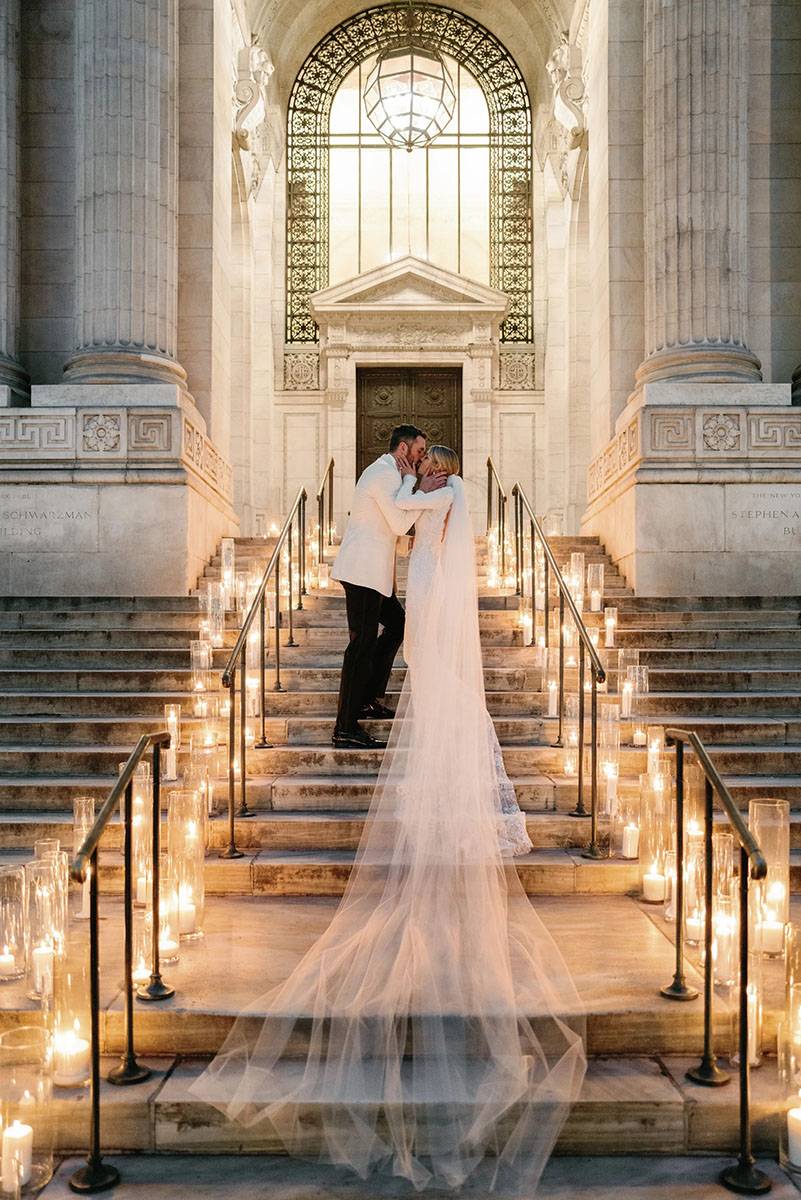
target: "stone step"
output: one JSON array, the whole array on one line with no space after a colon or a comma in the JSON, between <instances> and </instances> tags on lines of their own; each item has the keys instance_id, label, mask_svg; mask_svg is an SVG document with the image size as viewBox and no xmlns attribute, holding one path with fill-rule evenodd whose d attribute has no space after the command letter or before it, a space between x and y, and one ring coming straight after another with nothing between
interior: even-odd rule
<instances>
[{"instance_id":1,"label":"stone step","mask_svg":"<svg viewBox=\"0 0 801 1200\"><path fill-rule=\"evenodd\" d=\"M718 1157L702 1145L703 1157L698 1152L704 1125L714 1126L714 1140L722 1139L724 1124L731 1136L734 1097L730 1090L706 1089L707 1096L699 1098L682 1077L688 1063L670 1061L662 1075L675 1079L678 1091L689 1090L683 1121L672 1121L671 1094L644 1097L641 1121L625 1096L624 1076L617 1080L620 1092L620 1134L635 1147L647 1145L642 1157L633 1149L621 1158L612 1139L609 1157L603 1157L603 1142L590 1131L597 1128L588 1118L597 1110L590 1106L590 1075L581 1104L562 1133L556 1155L548 1163L536 1189L538 1200L687 1200L720 1200L719 1174L733 1162L734 1141L724 1148L729 1157ZM121 1200L159 1200L178 1193L190 1200L249 1200L263 1194L278 1200L345 1195L342 1172L279 1155L267 1156L234 1150L204 1156L178 1151L168 1154L142 1152L115 1160L123 1176L116 1193ZM162 1074L135 1089L107 1088L118 1095L102 1101L124 1111L119 1127L128 1131L127 1111L142 1111L141 1129L155 1129L146 1098L158 1094ZM53 1180L41 1194L45 1200L71 1200L69 1178L86 1160L76 1157L62 1160ZM772 1106L760 1098L755 1107L758 1115L757 1153L775 1155L775 1121ZM759 1168L771 1178L773 1200L797 1200L797 1190L774 1160L759 1158ZM375 1200L390 1188L371 1177L363 1182L355 1177L346 1179L348 1200ZM671 1130L687 1133L675 1150L655 1154L652 1147L663 1116L667 1116ZM581 1141L591 1147L585 1156L571 1152L569 1138L575 1141L581 1128ZM611 1075L603 1080L603 1091L611 1098Z\"/></svg>"},{"instance_id":2,"label":"stone step","mask_svg":"<svg viewBox=\"0 0 801 1200\"><path fill-rule=\"evenodd\" d=\"M147 610L98 610L51 608L53 609L0 610L0 630L5 638L6 631L17 630L29 630L32 637L38 636L38 630L121 630L157 630L184 631L187 638L197 637L199 624L203 614L200 607L196 605L193 611Z\"/></svg>"},{"instance_id":3,"label":"stone step","mask_svg":"<svg viewBox=\"0 0 801 1200\"><path fill-rule=\"evenodd\" d=\"M700 1000L679 1006L663 999L658 990L673 977L674 953L670 927L661 914L625 895L573 895L536 898L533 906L562 951L586 1010L588 1051L592 1055L696 1055L703 1044L703 1007ZM163 967L165 979L177 989L174 997L160 1005L135 1005L136 1041L141 1054L215 1054L237 1014L254 1005L253 1028L261 1025L256 1001L281 980L328 923L337 902L335 897L210 896L207 901L201 941L182 944L179 963ZM121 899L104 894L101 899L101 1042L106 1052L118 1052L123 1042ZM784 1001L784 973L782 964L768 960L764 968L764 1047L775 1045L776 1025ZM20 1023L20 1016L35 1011L35 1003L26 998L24 980L4 986L0 1030ZM717 1052L723 1055L733 1050L730 998L725 989L716 989L714 1009ZM696 953L687 956L687 980L697 988L703 987ZM296 1046L303 1049L302 1024Z\"/></svg>"},{"instance_id":4,"label":"stone step","mask_svg":"<svg viewBox=\"0 0 801 1200\"><path fill-rule=\"evenodd\" d=\"M128 610L132 611L167 610L175 612L198 613L197 600L191 596L145 596L127 597L105 596L50 596L42 595L21 597L14 595L0 597L0 611L63 610L94 610L103 611Z\"/></svg>"}]
</instances>

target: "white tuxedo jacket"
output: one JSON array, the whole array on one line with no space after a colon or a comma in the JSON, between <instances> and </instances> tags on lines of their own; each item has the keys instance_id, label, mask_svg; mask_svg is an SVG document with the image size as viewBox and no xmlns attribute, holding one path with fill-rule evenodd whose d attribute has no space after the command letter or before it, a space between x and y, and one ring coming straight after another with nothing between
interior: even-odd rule
<instances>
[{"instance_id":1,"label":"white tuxedo jacket","mask_svg":"<svg viewBox=\"0 0 801 1200\"><path fill-rule=\"evenodd\" d=\"M393 455L385 454L365 469L357 482L348 523L331 574L334 579L370 588L386 596L392 595L396 544L397 539L411 528L419 511L437 506L443 500L437 493L412 492L416 480L414 475L407 475L402 480Z\"/></svg>"}]
</instances>

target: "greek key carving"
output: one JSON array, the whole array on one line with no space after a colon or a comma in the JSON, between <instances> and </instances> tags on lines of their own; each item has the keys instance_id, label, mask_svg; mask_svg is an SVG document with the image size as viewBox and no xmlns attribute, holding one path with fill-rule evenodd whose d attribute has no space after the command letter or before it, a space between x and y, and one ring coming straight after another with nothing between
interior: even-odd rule
<instances>
[{"instance_id":1,"label":"greek key carving","mask_svg":"<svg viewBox=\"0 0 801 1200\"><path fill-rule=\"evenodd\" d=\"M145 452L169 452L172 447L172 427L170 413L156 413L152 414L130 413L128 427L128 445L129 451Z\"/></svg>"},{"instance_id":2,"label":"greek key carving","mask_svg":"<svg viewBox=\"0 0 801 1200\"><path fill-rule=\"evenodd\" d=\"M748 430L749 448L755 450L783 449L792 450L801 449L801 410L785 414L767 414L752 413L748 414Z\"/></svg>"},{"instance_id":3,"label":"greek key carving","mask_svg":"<svg viewBox=\"0 0 801 1200\"><path fill-rule=\"evenodd\" d=\"M74 425L72 416L36 415L38 414L12 415L0 415L0 444L6 451L74 451Z\"/></svg>"},{"instance_id":4,"label":"greek key carving","mask_svg":"<svg viewBox=\"0 0 801 1200\"><path fill-rule=\"evenodd\" d=\"M694 429L691 415L683 412L662 412L656 411L651 414L650 448L653 453L673 452L677 451L690 452L694 451Z\"/></svg>"}]
</instances>

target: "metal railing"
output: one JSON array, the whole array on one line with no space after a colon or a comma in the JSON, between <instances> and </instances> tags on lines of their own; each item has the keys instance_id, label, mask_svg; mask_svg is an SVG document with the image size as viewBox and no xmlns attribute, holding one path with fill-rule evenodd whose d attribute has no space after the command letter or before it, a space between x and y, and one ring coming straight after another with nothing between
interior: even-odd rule
<instances>
[{"instance_id":1,"label":"metal railing","mask_svg":"<svg viewBox=\"0 0 801 1200\"><path fill-rule=\"evenodd\" d=\"M495 527L498 539L500 558L500 574L503 581L506 568L506 530L507 496L492 458L488 456L487 461L487 526L486 531L488 538Z\"/></svg>"},{"instance_id":2,"label":"metal railing","mask_svg":"<svg viewBox=\"0 0 801 1200\"><path fill-rule=\"evenodd\" d=\"M756 1166L752 1150L750 1110L750 1057L748 1017L749 931L749 880L763 880L767 873L766 860L752 833L748 829L730 793L710 759L705 747L696 734L677 728L668 728L665 732L666 745L674 745L676 754L676 835L675 970L672 982L660 990L666 999L689 1001L698 998L698 992L686 983L684 968L685 915L684 910L684 874L685 746L692 747L704 777L704 1046L700 1063L686 1072L688 1080L702 1086L720 1086L730 1083L730 1076L718 1066L713 1044L713 1004L714 964L713 946L714 800L716 794L740 847L739 894L738 1065L740 1086L739 1109L739 1154L737 1163L721 1171L720 1182L730 1190L739 1194L760 1195L772 1190L770 1178Z\"/></svg>"},{"instance_id":3,"label":"metal railing","mask_svg":"<svg viewBox=\"0 0 801 1200\"><path fill-rule=\"evenodd\" d=\"M582 854L593 859L607 857L598 839L598 686L606 680L605 669L569 588L554 557L542 528L521 485L517 482L512 489L515 527L515 562L516 590L522 601L525 597L526 577L525 561L526 540L529 546L532 613L532 639L536 629L537 546L542 556L543 580L544 648L546 655L550 646L550 597L551 581L555 584L558 596L559 636L558 693L558 726L557 747L563 744L565 681L565 615L567 609L573 621L578 639L578 709L577 804L569 815L591 819L590 843ZM591 677L590 696L590 781L591 801L589 813L584 802L585 696L587 658Z\"/></svg>"},{"instance_id":4,"label":"metal railing","mask_svg":"<svg viewBox=\"0 0 801 1200\"><path fill-rule=\"evenodd\" d=\"M317 502L318 524L317 536L318 540L318 561L323 562L326 545L330 547L334 544L334 470L335 462L333 457L329 460L316 495Z\"/></svg>"},{"instance_id":5,"label":"metal railing","mask_svg":"<svg viewBox=\"0 0 801 1200\"><path fill-rule=\"evenodd\" d=\"M228 746L228 844L220 853L220 857L229 859L243 857L235 842L235 817L244 818L254 815L247 805L247 642L252 627L258 615L259 642L258 647L260 737L254 744L259 748L271 748L266 736L266 720L267 586L274 579L275 691L282 692L280 653L282 551L287 547L288 613L288 631L287 646L294 647L293 605L295 601L293 527L297 524L297 611L303 610L303 596L307 594L306 579L306 488L300 487L284 523L222 675L222 683L230 692ZM240 801L236 809L237 675L239 679L239 759Z\"/></svg>"},{"instance_id":6,"label":"metal railing","mask_svg":"<svg viewBox=\"0 0 801 1200\"><path fill-rule=\"evenodd\" d=\"M136 998L145 1001L163 1000L174 994L174 990L162 981L159 962L160 816L161 751L170 745L170 732L159 731L140 737L70 866L72 879L83 884L89 875L90 1019L90 1142L86 1165L75 1172L69 1180L72 1191L90 1193L114 1186L120 1179L118 1170L102 1160L100 1137L100 1051L99 1028L100 998L100 963L98 910L99 888L99 842L122 798L124 875L124 1008L125 1046L120 1065L108 1073L108 1082L118 1085L136 1084L148 1078L152 1070L137 1063L134 1046L133 999L133 777L137 766L151 747L153 751L151 845L152 867L152 954L150 981L137 989Z\"/></svg>"}]
</instances>

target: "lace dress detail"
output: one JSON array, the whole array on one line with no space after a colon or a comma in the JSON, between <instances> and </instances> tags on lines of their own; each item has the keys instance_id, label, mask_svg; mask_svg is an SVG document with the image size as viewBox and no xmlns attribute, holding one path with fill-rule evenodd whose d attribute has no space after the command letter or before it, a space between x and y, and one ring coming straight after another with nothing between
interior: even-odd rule
<instances>
[{"instance_id":1,"label":"lace dress detail","mask_svg":"<svg viewBox=\"0 0 801 1200\"><path fill-rule=\"evenodd\" d=\"M406 597L406 619L404 649L404 658L411 668L414 656L415 630L425 619L425 597L431 590L439 563L446 519L453 499L452 490L447 486L435 495L443 497L440 506L420 512L416 517L414 544L409 563ZM497 827L500 851L505 856L517 856L529 853L533 848L527 833L525 818L518 805L514 788L507 774L503 761L502 753L492 721L488 718L487 725L491 751L495 765L496 789Z\"/></svg>"}]
</instances>

